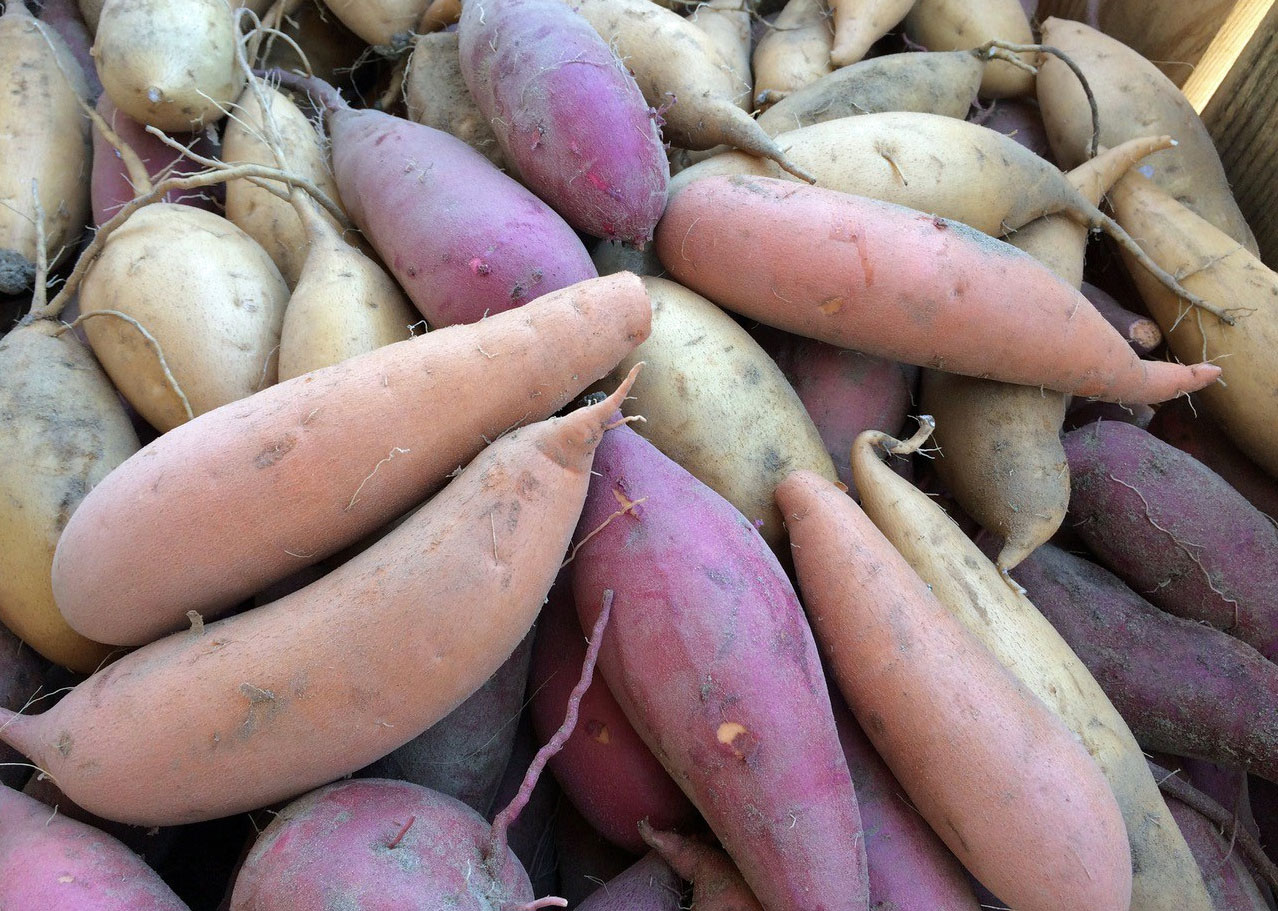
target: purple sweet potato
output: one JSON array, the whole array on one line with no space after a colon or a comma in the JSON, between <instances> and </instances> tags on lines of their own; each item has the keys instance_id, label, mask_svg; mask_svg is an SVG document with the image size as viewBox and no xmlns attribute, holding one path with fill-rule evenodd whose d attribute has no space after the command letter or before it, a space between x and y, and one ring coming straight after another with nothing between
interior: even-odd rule
<instances>
[{"instance_id":1,"label":"purple sweet potato","mask_svg":"<svg viewBox=\"0 0 1278 911\"><path fill-rule=\"evenodd\" d=\"M1070 522L1088 546L1108 568L1154 605L1179 616L1207 623L1250 644L1272 661L1278 656L1278 530L1220 476L1191 457L1134 425L1102 421L1074 431L1063 438L1071 474Z\"/></svg>"},{"instance_id":2,"label":"purple sweet potato","mask_svg":"<svg viewBox=\"0 0 1278 911\"><path fill-rule=\"evenodd\" d=\"M635 854L623 850L607 840L588 823L566 798L560 800L554 819L554 839L559 878L557 894L569 902L569 907L575 907L596 891L601 885L619 875L635 862Z\"/></svg>"},{"instance_id":3,"label":"purple sweet potato","mask_svg":"<svg viewBox=\"0 0 1278 911\"><path fill-rule=\"evenodd\" d=\"M597 275L582 241L555 211L460 139L430 127L370 109L352 110L326 82L280 74L285 83L316 94L326 108L333 153L333 170L345 208L432 328L471 322L518 306L547 293Z\"/></svg>"},{"instance_id":4,"label":"purple sweet potato","mask_svg":"<svg viewBox=\"0 0 1278 911\"><path fill-rule=\"evenodd\" d=\"M22 709L37 692L49 668L48 663L0 623L0 706L16 710ZM32 770L21 754L7 745L0 743L0 785L16 788L21 788Z\"/></svg>"},{"instance_id":5,"label":"purple sweet potato","mask_svg":"<svg viewBox=\"0 0 1278 911\"><path fill-rule=\"evenodd\" d=\"M828 911L868 908L868 889L861 824L849 772L839 744L815 642L796 595L778 561L750 522L720 497L624 425L606 433L597 452L589 493L578 527L573 591L583 628L594 625L606 589L614 592L611 619L598 667L636 730L701 812L765 908Z\"/></svg>"},{"instance_id":6,"label":"purple sweet potato","mask_svg":"<svg viewBox=\"0 0 1278 911\"><path fill-rule=\"evenodd\" d=\"M1137 354L1142 357L1148 355L1163 342L1163 335L1158 323L1148 316L1133 312L1106 290L1084 281L1081 286L1081 292L1106 319L1116 329L1124 336Z\"/></svg>"},{"instance_id":7,"label":"purple sweet potato","mask_svg":"<svg viewBox=\"0 0 1278 911\"><path fill-rule=\"evenodd\" d=\"M968 120L1008 136L1024 147L1049 161L1054 161L1047 135L1037 103L1031 99L1020 98L1016 99L996 99L984 108L974 108Z\"/></svg>"},{"instance_id":8,"label":"purple sweet potato","mask_svg":"<svg viewBox=\"0 0 1278 911\"><path fill-rule=\"evenodd\" d=\"M851 446L857 435L866 430L879 429L893 434L901 429L915 397L919 368L902 364L761 325L750 333L776 362L795 389L817 428L834 464L839 480L857 497L850 466ZM893 460L894 467L910 464L908 460Z\"/></svg>"},{"instance_id":9,"label":"purple sweet potato","mask_svg":"<svg viewBox=\"0 0 1278 911\"><path fill-rule=\"evenodd\" d=\"M1144 600L1104 568L1046 544L1013 571L1014 578L1026 589L1029 597L1084 662L1145 749L1201 757L1278 781L1278 668L1245 643L1207 626L1166 614Z\"/></svg>"},{"instance_id":10,"label":"purple sweet potato","mask_svg":"<svg viewBox=\"0 0 1278 911\"><path fill-rule=\"evenodd\" d=\"M131 175L123 157L95 125L93 132L93 167L91 181L91 204L94 224L100 226L113 216L127 203L151 187L141 185L142 175ZM155 182L160 172L171 167L176 176L198 172L203 166L185 157L145 130L144 126L119 110L104 92L97 101L97 112L117 136L132 149L145 169L145 179ZM217 211L212 189L170 191L161 201L191 205L211 211ZM211 155L216 151L206 134L173 137L185 143L192 143L192 150L198 154Z\"/></svg>"},{"instance_id":11,"label":"purple sweet potato","mask_svg":"<svg viewBox=\"0 0 1278 911\"><path fill-rule=\"evenodd\" d=\"M1233 444L1209 415L1194 406L1192 397L1184 397L1164 404L1159 408L1147 429L1160 439L1189 454L1221 476L1259 510L1274 520L1278 520L1278 481L1253 462Z\"/></svg>"},{"instance_id":12,"label":"purple sweet potato","mask_svg":"<svg viewBox=\"0 0 1278 911\"><path fill-rule=\"evenodd\" d=\"M595 677L582 699L577 727L561 751L550 760L549 767L570 802L599 834L635 855L647 849L636 824L645 817L657 828L670 828L694 822L697 814L685 795L636 732L602 678ZM562 722L565 708L586 652L586 642L573 600L570 565L562 571L540 615L530 680L532 721L540 743L548 741Z\"/></svg>"},{"instance_id":13,"label":"purple sweet potato","mask_svg":"<svg viewBox=\"0 0 1278 911\"><path fill-rule=\"evenodd\" d=\"M719 847L671 832L656 831L645 823L641 830L645 839L662 858L684 879L692 884L692 907L700 911L763 911L762 906L731 859Z\"/></svg>"},{"instance_id":14,"label":"purple sweet potato","mask_svg":"<svg viewBox=\"0 0 1278 911\"><path fill-rule=\"evenodd\" d=\"M187 907L143 860L117 840L85 824L59 814L46 805L9 788L0 785L0 908L48 911L187 911Z\"/></svg>"},{"instance_id":15,"label":"purple sweet potato","mask_svg":"<svg viewBox=\"0 0 1278 911\"><path fill-rule=\"evenodd\" d=\"M1118 403L1094 401L1082 398L1073 398L1068 404L1063 427L1064 431L1070 431L1099 421L1122 422L1146 429L1154 417L1154 410L1150 406L1141 404L1127 405Z\"/></svg>"},{"instance_id":16,"label":"purple sweet potato","mask_svg":"<svg viewBox=\"0 0 1278 911\"><path fill-rule=\"evenodd\" d=\"M461 70L472 95L505 152L527 186L559 212L572 227L598 237L646 244L665 206L670 168L655 119L633 77L587 20L559 0L504 0L496 3L471 2L464 4L458 27Z\"/></svg>"},{"instance_id":17,"label":"purple sweet potato","mask_svg":"<svg viewBox=\"0 0 1278 911\"><path fill-rule=\"evenodd\" d=\"M338 782L305 795L284 808L259 837L239 873L231 901L231 911L313 911L320 908L357 909L361 911L401 911L406 908L446 908L457 911L482 911L511 908L533 900L532 885L517 858L508 848L491 858L487 856L490 828L484 819L460 801L410 783L380 779L358 779Z\"/></svg>"},{"instance_id":18,"label":"purple sweet potato","mask_svg":"<svg viewBox=\"0 0 1278 911\"><path fill-rule=\"evenodd\" d=\"M482 814L488 814L510 759L526 687L533 637L530 632L490 679L448 715L415 738L363 770L362 775L408 781L456 798ZM562 705L558 716L562 722Z\"/></svg>"},{"instance_id":19,"label":"purple sweet potato","mask_svg":"<svg viewBox=\"0 0 1278 911\"><path fill-rule=\"evenodd\" d=\"M834 715L841 742L851 773L864 828L869 876L870 902L873 909L928 909L932 911L978 911L978 903L968 883L963 867L910 803L899 783L839 697L833 699Z\"/></svg>"},{"instance_id":20,"label":"purple sweet potato","mask_svg":"<svg viewBox=\"0 0 1278 911\"><path fill-rule=\"evenodd\" d=\"M679 878L666 862L653 850L638 861L600 887L591 898L576 907L581 911L679 911L682 891Z\"/></svg>"}]
</instances>

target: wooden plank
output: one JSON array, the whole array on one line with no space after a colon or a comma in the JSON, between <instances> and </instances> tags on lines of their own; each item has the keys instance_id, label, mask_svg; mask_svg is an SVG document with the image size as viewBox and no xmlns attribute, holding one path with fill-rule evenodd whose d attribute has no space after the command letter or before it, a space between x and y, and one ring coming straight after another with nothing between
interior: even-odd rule
<instances>
[{"instance_id":1,"label":"wooden plank","mask_svg":"<svg viewBox=\"0 0 1278 911\"><path fill-rule=\"evenodd\" d=\"M1184 89L1212 135L1239 205L1257 239L1262 259L1270 269L1278 269L1278 0L1241 0Z\"/></svg>"}]
</instances>

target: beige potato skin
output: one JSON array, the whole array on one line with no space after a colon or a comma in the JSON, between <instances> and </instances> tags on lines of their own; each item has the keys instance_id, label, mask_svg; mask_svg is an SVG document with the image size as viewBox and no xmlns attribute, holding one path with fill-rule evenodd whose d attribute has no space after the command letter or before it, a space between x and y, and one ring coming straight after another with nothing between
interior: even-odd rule
<instances>
[{"instance_id":1,"label":"beige potato skin","mask_svg":"<svg viewBox=\"0 0 1278 911\"><path fill-rule=\"evenodd\" d=\"M46 250L53 268L72 249L89 218L90 123L76 99L88 99L88 87L78 64L56 31L44 27L20 4L11 2L0 20L0 83L7 87L0 101L0 242L0 295L18 294L32 285L36 248L32 183L36 180L45 222Z\"/></svg>"},{"instance_id":2,"label":"beige potato skin","mask_svg":"<svg viewBox=\"0 0 1278 911\"><path fill-rule=\"evenodd\" d=\"M918 112L883 112L822 122L778 135L777 143L791 161L812 173L818 186L887 201L965 223L997 238L1044 215L1084 202L1055 167L1002 134L959 119ZM670 197L695 179L722 174L750 174L794 180L771 161L729 151L684 170L670 181Z\"/></svg>"},{"instance_id":3,"label":"beige potato skin","mask_svg":"<svg viewBox=\"0 0 1278 911\"><path fill-rule=\"evenodd\" d=\"M905 20L906 32L910 38L932 51L964 50L979 47L993 39L1015 44L1033 44L1034 38L1030 23L1019 0L917 0ZM982 98L1006 98L1027 95L1034 91L1034 74L1005 61L993 60L986 66L980 92ZM1031 64L1035 62L1032 54L1021 54L1020 58Z\"/></svg>"},{"instance_id":4,"label":"beige potato skin","mask_svg":"<svg viewBox=\"0 0 1278 911\"><path fill-rule=\"evenodd\" d=\"M813 422L777 365L737 322L710 301L672 281L647 276L642 280L652 302L652 334L624 359L601 386L609 389L638 362L646 364L622 412L645 417L631 426L665 454L726 499L755 524L768 544L788 557L783 521L774 501L774 489L792 470L807 469L835 482L836 471Z\"/></svg>"},{"instance_id":5,"label":"beige potato skin","mask_svg":"<svg viewBox=\"0 0 1278 911\"><path fill-rule=\"evenodd\" d=\"M831 52L831 61L835 67L847 66L863 59L873 44L901 22L914 4L916 0L832 0L831 5L834 18L834 42Z\"/></svg>"},{"instance_id":6,"label":"beige potato skin","mask_svg":"<svg viewBox=\"0 0 1278 911\"><path fill-rule=\"evenodd\" d=\"M407 46L418 23L429 4L427 0L325 0L327 6L345 26L370 45L401 49Z\"/></svg>"},{"instance_id":7,"label":"beige potato skin","mask_svg":"<svg viewBox=\"0 0 1278 911\"><path fill-rule=\"evenodd\" d=\"M410 326L423 322L396 282L375 262L346 242L312 202L295 190L307 224L309 239L309 253L299 280L287 304L281 331L279 361L280 382L345 360L349 358L410 337Z\"/></svg>"},{"instance_id":8,"label":"beige potato skin","mask_svg":"<svg viewBox=\"0 0 1278 911\"><path fill-rule=\"evenodd\" d=\"M177 204L157 203L140 209L110 237L100 258L91 266L80 289L81 314L113 309L131 316L158 341L174 378L188 399L195 417L276 383L279 336L289 293L282 277L262 248L227 220L206 211ZM153 348L133 326L115 317L103 315L84 322L90 345L119 390L152 426L164 433L189 419L164 376Z\"/></svg>"},{"instance_id":9,"label":"beige potato skin","mask_svg":"<svg viewBox=\"0 0 1278 911\"><path fill-rule=\"evenodd\" d=\"M972 53L952 52L913 52L885 55L841 68L794 92L763 112L757 119L764 131L773 136L818 123L845 117L893 111L925 112L960 119L965 118L976 96L984 66Z\"/></svg>"},{"instance_id":10,"label":"beige potato skin","mask_svg":"<svg viewBox=\"0 0 1278 911\"><path fill-rule=\"evenodd\" d=\"M852 468L863 509L944 606L987 646L998 660L1073 731L1100 768L1115 795L1124 820L1132 854L1132 911L1210 911L1213 907L1192 853L1167 809L1133 734L1084 664L1029 599L1012 588L979 549L935 502L892 471L880 458L880 446L891 440L885 434L863 434L853 447Z\"/></svg>"},{"instance_id":11,"label":"beige potato skin","mask_svg":"<svg viewBox=\"0 0 1278 911\"><path fill-rule=\"evenodd\" d=\"M166 131L189 132L221 119L238 94L244 78L235 63L235 33L233 10L227 0L105 0L96 32L92 51L102 85L116 107L138 121Z\"/></svg>"},{"instance_id":12,"label":"beige potato skin","mask_svg":"<svg viewBox=\"0 0 1278 911\"><path fill-rule=\"evenodd\" d=\"M1257 244L1229 189L1228 181L1210 135L1180 90L1152 64L1121 43L1078 22L1049 17L1043 25L1043 42L1061 49L1082 68L1097 102L1100 115L1099 144L1112 148L1135 136L1168 134L1178 141L1178 146L1151 156L1145 163L1151 170L1155 184L1258 256ZM1062 167L1072 168L1086 159L1092 130L1090 111L1080 84L1065 64L1047 54L1037 78L1037 96L1053 154Z\"/></svg>"},{"instance_id":13,"label":"beige potato skin","mask_svg":"<svg viewBox=\"0 0 1278 911\"><path fill-rule=\"evenodd\" d=\"M1278 477L1278 358L1278 275L1222 230L1217 229L1142 176L1133 172L1118 182L1109 195L1117 219L1161 266L1182 277L1182 285L1210 302L1230 309L1237 322L1232 328L1208 314L1192 312L1185 316L1182 303L1147 280L1144 270L1127 265L1145 305L1162 330L1172 353L1179 359L1209 357L1221 365L1223 383L1212 384L1195 396L1225 430L1231 441L1272 476Z\"/></svg>"},{"instance_id":14,"label":"beige potato skin","mask_svg":"<svg viewBox=\"0 0 1278 911\"><path fill-rule=\"evenodd\" d=\"M322 579L271 604L151 643L83 683L46 714L24 717L0 710L0 736L37 762L76 804L106 818L143 825L173 825L215 818L271 804L351 773L409 741L453 710L494 673L530 629L564 558L586 495L593 452L619 402L615 399L510 433L483 451L449 486L396 530Z\"/></svg>"},{"instance_id":15,"label":"beige potato skin","mask_svg":"<svg viewBox=\"0 0 1278 911\"><path fill-rule=\"evenodd\" d=\"M822 0L789 0L773 24L759 40L752 57L755 83L755 105L765 111L772 105L833 71L829 55L834 42L833 21L829 10Z\"/></svg>"},{"instance_id":16,"label":"beige potato skin","mask_svg":"<svg viewBox=\"0 0 1278 911\"><path fill-rule=\"evenodd\" d=\"M256 241L268 253L291 288L296 285L307 256L307 234L291 203L246 180L232 180L226 184L226 217ZM310 179L334 202L340 205L340 197L326 152L316 131L309 120L287 95L262 84L262 89L279 133L287 171ZM254 163L279 167L269 147L253 134L261 134L263 121L261 107L254 92L247 88L237 101L237 118L228 124L223 139L222 159L228 163Z\"/></svg>"},{"instance_id":17,"label":"beige potato skin","mask_svg":"<svg viewBox=\"0 0 1278 911\"><path fill-rule=\"evenodd\" d=\"M52 592L50 574L56 544L68 520L88 491L139 447L138 439L113 387L88 350L69 332L54 336L60 324L48 319L13 329L0 340L0 415L6 428L0 436L0 621L45 658L83 674L93 672L108 656L114 647L91 641L72 630L58 610Z\"/></svg>"},{"instance_id":18,"label":"beige potato skin","mask_svg":"<svg viewBox=\"0 0 1278 911\"><path fill-rule=\"evenodd\" d=\"M404 94L408 117L416 122L450 133L477 150L498 167L506 168L504 154L491 127L471 95L461 73L457 32L434 32L418 36L409 62L405 81Z\"/></svg>"},{"instance_id":19,"label":"beige potato skin","mask_svg":"<svg viewBox=\"0 0 1278 911\"><path fill-rule=\"evenodd\" d=\"M708 37L718 53L723 65L727 68L736 88L735 103L748 113L753 109L753 78L751 64L751 34L750 13L745 0L707 0L696 7L688 19Z\"/></svg>"}]
</instances>

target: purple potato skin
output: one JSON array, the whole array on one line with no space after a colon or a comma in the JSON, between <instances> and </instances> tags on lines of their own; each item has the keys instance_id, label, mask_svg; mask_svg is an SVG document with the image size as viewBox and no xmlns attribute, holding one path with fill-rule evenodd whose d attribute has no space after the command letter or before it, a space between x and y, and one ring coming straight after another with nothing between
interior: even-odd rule
<instances>
[{"instance_id":1,"label":"purple potato skin","mask_svg":"<svg viewBox=\"0 0 1278 911\"><path fill-rule=\"evenodd\" d=\"M612 612L597 664L615 697L651 750L691 798L766 910L803 907L807 911L868 910L868 884L862 828L847 764L840 747L816 645L797 596L771 549L739 511L623 424L606 433L598 449L577 539L604 526L576 552L573 591L583 629L594 627L606 589L613 591Z\"/></svg>"},{"instance_id":2,"label":"purple potato skin","mask_svg":"<svg viewBox=\"0 0 1278 911\"><path fill-rule=\"evenodd\" d=\"M584 903L577 905L578 911L679 911L682 888L680 880L661 857L654 851L649 851L646 855L595 891Z\"/></svg>"},{"instance_id":3,"label":"purple potato skin","mask_svg":"<svg viewBox=\"0 0 1278 911\"><path fill-rule=\"evenodd\" d=\"M1278 668L1251 647L1206 625L1178 618L1155 608L1102 567L1049 545L1043 545L1012 572L1034 603L1088 667L1145 750L1200 757L1278 781Z\"/></svg>"},{"instance_id":4,"label":"purple potato skin","mask_svg":"<svg viewBox=\"0 0 1278 911\"><path fill-rule=\"evenodd\" d=\"M392 911L445 907L459 911L482 911L532 901L534 895L527 874L509 847L496 872L487 865L485 856L490 828L483 818L458 800L410 783L383 779L350 779L320 788L287 805L262 833L241 868L231 900L231 911L313 911L320 908L341 908L356 911Z\"/></svg>"},{"instance_id":5,"label":"purple potato skin","mask_svg":"<svg viewBox=\"0 0 1278 911\"><path fill-rule=\"evenodd\" d=\"M461 70L470 92L523 181L574 227L594 236L645 245L665 207L670 168L656 121L633 77L590 24L560 0L504 0L498 3L464 3L458 27Z\"/></svg>"},{"instance_id":6,"label":"purple potato skin","mask_svg":"<svg viewBox=\"0 0 1278 911\"><path fill-rule=\"evenodd\" d=\"M1051 148L1037 103L1028 99L1000 99L991 102L989 106L967 119L1007 136L1044 159L1054 161Z\"/></svg>"},{"instance_id":7,"label":"purple potato skin","mask_svg":"<svg viewBox=\"0 0 1278 911\"><path fill-rule=\"evenodd\" d=\"M0 907L52 911L184 911L189 909L140 857L118 840L84 823L56 813L44 803L0 785Z\"/></svg>"},{"instance_id":8,"label":"purple potato skin","mask_svg":"<svg viewBox=\"0 0 1278 911\"><path fill-rule=\"evenodd\" d=\"M1150 602L1169 613L1209 624L1247 642L1272 661L1278 654L1278 529L1215 472L1183 452L1132 424L1103 421L1070 432L1063 441L1071 472L1070 524L1100 561Z\"/></svg>"},{"instance_id":9,"label":"purple potato skin","mask_svg":"<svg viewBox=\"0 0 1278 911\"><path fill-rule=\"evenodd\" d=\"M553 209L463 141L441 131L371 109L351 110L330 87L324 97L329 114L334 174L344 206L431 328L472 322L522 305L544 294L596 276L596 271L580 238Z\"/></svg>"}]
</instances>

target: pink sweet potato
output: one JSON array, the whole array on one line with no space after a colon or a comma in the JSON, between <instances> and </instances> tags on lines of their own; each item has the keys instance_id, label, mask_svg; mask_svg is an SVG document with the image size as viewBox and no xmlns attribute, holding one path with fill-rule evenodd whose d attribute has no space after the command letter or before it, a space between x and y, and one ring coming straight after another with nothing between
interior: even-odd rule
<instances>
[{"instance_id":1,"label":"pink sweet potato","mask_svg":"<svg viewBox=\"0 0 1278 911\"><path fill-rule=\"evenodd\" d=\"M137 645L187 625L186 612L193 609L209 619L269 584L356 541L416 504L494 437L520 422L547 417L608 371L649 333L650 308L644 287L633 275L618 275L564 289L523 313L500 314L473 326L433 331L280 384L195 419L162 436L92 491L62 534L52 576L57 605L71 623L99 630L104 640Z\"/></svg>"},{"instance_id":2,"label":"pink sweet potato","mask_svg":"<svg viewBox=\"0 0 1278 911\"><path fill-rule=\"evenodd\" d=\"M1128 402L1155 402L1204 387L1218 376L1221 368L1206 364L1192 366L1139 360L1124 340L1079 293L1030 256L963 225L892 204L770 178L737 176L696 180L672 198L656 234L657 254L675 279L722 306L778 328L880 356L958 373Z\"/></svg>"},{"instance_id":3,"label":"pink sweet potato","mask_svg":"<svg viewBox=\"0 0 1278 911\"><path fill-rule=\"evenodd\" d=\"M187 907L143 860L117 840L85 824L60 815L46 805L9 788L0 785L0 907L46 911L187 911Z\"/></svg>"},{"instance_id":4,"label":"pink sweet potato","mask_svg":"<svg viewBox=\"0 0 1278 911\"><path fill-rule=\"evenodd\" d=\"M352 110L328 84L280 74L286 83L313 92L325 106L333 152L333 170L345 208L432 329L472 321L516 307L545 294L597 275L581 239L553 209L461 140L439 130L370 109Z\"/></svg>"},{"instance_id":5,"label":"pink sweet potato","mask_svg":"<svg viewBox=\"0 0 1278 911\"><path fill-rule=\"evenodd\" d=\"M636 732L602 678L596 677L582 699L578 724L561 751L550 760L549 767L570 802L596 831L617 845L636 855L646 848L636 824L644 818L660 829L689 824L697 818L692 805ZM532 720L540 742L547 742L559 726L586 652L586 642L573 600L570 565L562 571L539 618L530 682Z\"/></svg>"},{"instance_id":6,"label":"pink sweet potato","mask_svg":"<svg viewBox=\"0 0 1278 911\"><path fill-rule=\"evenodd\" d=\"M507 159L530 189L547 202L574 227L594 236L643 244L649 240L666 202L669 167L655 117L633 77L590 23L561 0L506 0L464 3L458 30L462 75L481 112L490 123Z\"/></svg>"},{"instance_id":7,"label":"pink sweet potato","mask_svg":"<svg viewBox=\"0 0 1278 911\"><path fill-rule=\"evenodd\" d=\"M534 899L527 873L509 848L493 859L486 855L489 827L482 817L457 800L411 783L377 779L343 781L313 792L286 806L260 835L238 876L230 906L231 911L313 911L320 908L349 908L364 911L401 911L406 908L445 908L463 911L515 908Z\"/></svg>"},{"instance_id":8,"label":"pink sweet potato","mask_svg":"<svg viewBox=\"0 0 1278 911\"><path fill-rule=\"evenodd\" d=\"M1278 781L1278 668L1246 644L1205 625L1178 618L1155 608L1104 568L1046 544L1016 569L1013 575L1102 686L1144 749L1201 757Z\"/></svg>"},{"instance_id":9,"label":"pink sweet potato","mask_svg":"<svg viewBox=\"0 0 1278 911\"><path fill-rule=\"evenodd\" d=\"M637 731L697 807L768 911L801 907L810 911L839 911L868 908L863 838L850 776L839 744L815 644L796 595L779 563L751 523L724 500L625 426L608 432L597 453L590 489L578 528L573 590L583 627L593 624L604 590L615 591L610 624L599 659L599 669Z\"/></svg>"},{"instance_id":10,"label":"pink sweet potato","mask_svg":"<svg viewBox=\"0 0 1278 911\"><path fill-rule=\"evenodd\" d=\"M703 911L763 911L763 907L754 895L729 857L718 847L670 832L656 831L645 823L640 826L644 839L684 879L692 883L693 890L691 907Z\"/></svg>"},{"instance_id":11,"label":"pink sweet potato","mask_svg":"<svg viewBox=\"0 0 1278 911\"><path fill-rule=\"evenodd\" d=\"M1087 282L1082 283L1081 292L1113 327L1124 336L1137 354L1143 356L1155 350L1163 341L1162 333L1157 323L1149 317L1132 312L1105 290Z\"/></svg>"},{"instance_id":12,"label":"pink sweet potato","mask_svg":"<svg viewBox=\"0 0 1278 911\"><path fill-rule=\"evenodd\" d=\"M1278 654L1278 529L1222 478L1186 454L1131 424L1103 421L1071 432L1063 439L1072 478L1069 522L1102 563L1153 604L1171 613L1215 626L1253 646L1272 661Z\"/></svg>"},{"instance_id":13,"label":"pink sweet potato","mask_svg":"<svg viewBox=\"0 0 1278 911\"><path fill-rule=\"evenodd\" d=\"M576 907L581 911L679 911L682 890L679 878L666 862L653 850L641 859L605 883L587 900Z\"/></svg>"}]
</instances>

